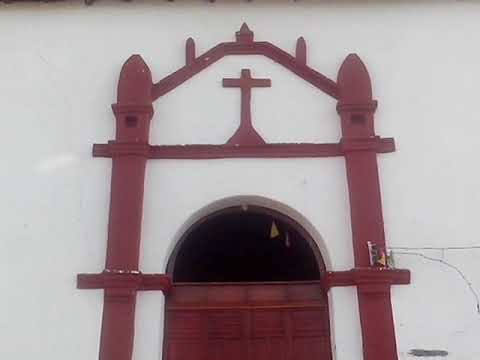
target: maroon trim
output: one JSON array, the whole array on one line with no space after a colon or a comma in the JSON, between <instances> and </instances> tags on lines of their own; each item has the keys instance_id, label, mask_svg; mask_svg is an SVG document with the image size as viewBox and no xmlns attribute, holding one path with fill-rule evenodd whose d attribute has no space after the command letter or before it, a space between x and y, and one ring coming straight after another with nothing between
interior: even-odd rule
<instances>
[{"instance_id":1,"label":"maroon trim","mask_svg":"<svg viewBox=\"0 0 480 360\"><path fill-rule=\"evenodd\" d=\"M376 102L372 100L372 92L370 78L365 66L357 55L349 55L342 64L338 74L338 83L340 94L337 110L341 118L343 142L346 151L345 160L350 202L355 268L365 268L370 266L368 242L374 243L381 248L385 248L385 240L376 151L370 144L376 136L374 130L374 112L376 108ZM364 360L394 360L398 359L390 294L390 286L396 276L400 276L399 283L409 283L409 273L407 269L399 273L384 273L384 269L374 268L373 272L355 273L353 279L357 289L363 344Z\"/></svg>"},{"instance_id":2,"label":"maroon trim","mask_svg":"<svg viewBox=\"0 0 480 360\"><path fill-rule=\"evenodd\" d=\"M103 272L99 274L81 274L77 275L77 288L82 289L125 289L138 291L159 290L166 294L169 292L172 283L170 277L164 274L143 274L139 272L133 273L111 272Z\"/></svg>"},{"instance_id":3,"label":"maroon trim","mask_svg":"<svg viewBox=\"0 0 480 360\"><path fill-rule=\"evenodd\" d=\"M174 89L209 66L226 56L233 55L262 55L269 58L283 66L322 91L338 100L338 91L337 84L330 79L306 65L300 56L300 60L274 45L268 42L257 42L253 41L253 34L244 23L241 30L236 33L236 42L227 42L221 43L206 52L165 78L153 85L151 95L153 101L166 94Z\"/></svg>"},{"instance_id":4,"label":"maroon trim","mask_svg":"<svg viewBox=\"0 0 480 360\"><path fill-rule=\"evenodd\" d=\"M167 291L170 283L167 277L160 275L145 275L139 273L138 268L143 202L144 181L146 157L130 153L123 156L115 156L112 160L111 194L105 271L101 274L79 274L78 279L78 288L104 288L104 305L100 346L100 360L131 360L133 351L136 294L137 290L158 290ZM124 65L121 72L118 88L118 99L113 108L116 119L116 141L133 147L148 143L150 121L153 115L150 93L152 81L150 72L147 66L139 56L132 56Z\"/></svg>"},{"instance_id":5,"label":"maroon trim","mask_svg":"<svg viewBox=\"0 0 480 360\"><path fill-rule=\"evenodd\" d=\"M318 144L312 143L270 143L262 145L244 145L240 146L228 145L204 145L200 144L192 145L157 145L122 143L111 141L107 144L94 144L93 151L93 156L108 158L120 156L133 155L143 156L150 159L210 159L233 158L295 158L318 157L329 157L344 156L348 151L371 150L380 153L387 153L395 151L394 138L380 138L376 137L363 141L360 138L355 141L345 140L337 144L331 143Z\"/></svg>"},{"instance_id":6,"label":"maroon trim","mask_svg":"<svg viewBox=\"0 0 480 360\"><path fill-rule=\"evenodd\" d=\"M116 118L116 139L106 144L95 144L93 150L94 156L112 157L112 175L109 226L105 270L102 274L79 275L78 284L80 288L105 288L100 355L100 360L131 360L133 347L136 291L141 290L168 290L169 280L163 275L143 275L138 270L145 170L147 159L207 159L246 157L264 158L345 156L350 201L355 270L330 273L325 277L325 286L356 286L358 297L365 360L398 360L390 295L390 285L409 283L409 270L390 270L369 267L368 241L385 249L385 239L376 153L395 151L393 139L383 139L375 135L373 114L377 103L373 100L369 74L357 55L349 55L341 66L336 83L307 66L306 42L301 37L297 42L295 57L267 42L255 42L253 32L244 24L236 34L236 42L221 43L199 57L195 56L195 42L191 39L187 40L185 58L186 65L153 85L150 71L139 55L133 56L123 66L119 82L117 103L112 107ZM228 55L263 55L273 60L338 100L337 110L341 118L342 138L338 144L265 144L260 141L235 141L222 145L153 146L149 144L149 127L153 112L152 102L175 88L215 62Z\"/></svg>"},{"instance_id":7,"label":"maroon trim","mask_svg":"<svg viewBox=\"0 0 480 360\"><path fill-rule=\"evenodd\" d=\"M136 155L151 159L210 159L233 158L281 158L342 156L353 150L373 150L380 153L393 152L395 147L393 138L383 139L377 136L371 137L349 139L343 138L338 144L294 143L266 143L254 128L251 121L250 106L251 87L268 87L272 85L269 79L252 79L248 69L243 69L241 79L224 79L223 87L240 87L242 95L241 110L241 125L224 145L199 144L151 146L147 141L123 142L118 139L107 144L94 144L93 155L97 157L112 157ZM149 91L146 82L142 88L142 101L138 104L127 99L128 107L120 109L115 105L114 110L117 114L119 111L152 112L151 102L175 88L216 61L227 55L263 55L282 65L321 90L335 98L339 96L337 84L306 65L307 50L304 38L297 39L295 57L267 42L254 42L254 34L244 23L236 35L236 42L220 44L199 57L195 56L195 41L191 38L187 39L185 52L186 66L161 80L156 84L152 84ZM345 103L340 100L337 108L338 112L347 111L362 111L365 106L369 109L376 106L376 102L364 103ZM137 85L131 84L132 90Z\"/></svg>"},{"instance_id":8,"label":"maroon trim","mask_svg":"<svg viewBox=\"0 0 480 360\"><path fill-rule=\"evenodd\" d=\"M329 289L333 287L356 286L372 287L372 290L379 285L386 286L397 284L410 284L410 274L409 270L397 269L374 268L370 267L367 268L357 268L347 271L327 272L322 280L325 288Z\"/></svg>"}]
</instances>

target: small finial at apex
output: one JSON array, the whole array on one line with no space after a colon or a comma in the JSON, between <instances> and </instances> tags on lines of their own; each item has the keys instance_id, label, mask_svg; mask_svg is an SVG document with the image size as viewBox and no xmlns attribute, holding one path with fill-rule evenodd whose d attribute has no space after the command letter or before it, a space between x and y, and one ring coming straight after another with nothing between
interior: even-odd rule
<instances>
[{"instance_id":1,"label":"small finial at apex","mask_svg":"<svg viewBox=\"0 0 480 360\"><path fill-rule=\"evenodd\" d=\"M241 33L244 33L251 32L251 31L248 26L246 22L244 22L241 27L240 30Z\"/></svg>"},{"instance_id":2,"label":"small finial at apex","mask_svg":"<svg viewBox=\"0 0 480 360\"><path fill-rule=\"evenodd\" d=\"M236 32L236 38L238 42L252 42L253 40L254 33L253 33L245 22L244 22L241 27L239 31Z\"/></svg>"}]
</instances>

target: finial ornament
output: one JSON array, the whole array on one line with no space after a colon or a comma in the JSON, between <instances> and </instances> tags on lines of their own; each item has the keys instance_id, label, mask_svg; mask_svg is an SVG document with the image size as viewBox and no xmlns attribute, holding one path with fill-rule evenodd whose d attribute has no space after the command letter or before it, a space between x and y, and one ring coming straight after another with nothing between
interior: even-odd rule
<instances>
[{"instance_id":1,"label":"finial ornament","mask_svg":"<svg viewBox=\"0 0 480 360\"><path fill-rule=\"evenodd\" d=\"M186 65L190 65L192 64L196 57L195 41L191 37L186 40Z\"/></svg>"},{"instance_id":2,"label":"finial ornament","mask_svg":"<svg viewBox=\"0 0 480 360\"><path fill-rule=\"evenodd\" d=\"M248 43L253 42L254 34L249 28L247 24L245 23L243 23L239 31L236 32L236 38L237 42L246 43Z\"/></svg>"},{"instance_id":3,"label":"finial ornament","mask_svg":"<svg viewBox=\"0 0 480 360\"><path fill-rule=\"evenodd\" d=\"M298 62L304 65L306 65L307 60L306 57L307 57L306 52L306 42L303 37L299 37L296 44L296 50L295 55Z\"/></svg>"},{"instance_id":4,"label":"finial ornament","mask_svg":"<svg viewBox=\"0 0 480 360\"><path fill-rule=\"evenodd\" d=\"M140 55L132 55L123 66L122 68L118 85L118 89L117 102L123 104L151 104L151 98L152 78L151 73L149 68Z\"/></svg>"},{"instance_id":5,"label":"finial ornament","mask_svg":"<svg viewBox=\"0 0 480 360\"><path fill-rule=\"evenodd\" d=\"M372 102L372 89L369 75L365 65L357 54L349 54L342 64L338 74L337 83L339 88L341 101L345 103L358 104L368 103Z\"/></svg>"}]
</instances>

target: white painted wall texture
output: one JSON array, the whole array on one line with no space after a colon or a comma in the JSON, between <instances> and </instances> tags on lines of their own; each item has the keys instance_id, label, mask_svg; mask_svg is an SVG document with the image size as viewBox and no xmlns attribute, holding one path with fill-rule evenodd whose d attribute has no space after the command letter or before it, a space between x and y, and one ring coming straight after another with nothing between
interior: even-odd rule
<instances>
[{"instance_id":1,"label":"white painted wall texture","mask_svg":"<svg viewBox=\"0 0 480 360\"><path fill-rule=\"evenodd\" d=\"M109 105L115 101L117 79L121 65L133 52L143 55L156 81L181 66L184 60L184 40L193 35L200 53L222 41L230 41L243 21L247 21L258 39L268 40L291 52L299 35L307 39L309 64L334 80L342 61L349 52L357 52L368 66L379 103L376 119L378 135L396 137L398 152L379 156L387 241L393 247L459 247L480 245L478 222L480 211L479 129L480 33L480 3L476 1L372 2L292 2L276 1L203 3L199 2L101 2L87 8L79 3L0 5L0 92L1 146L0 307L0 359L93 359L97 358L102 307L102 292L75 290L75 274L82 272L101 272L104 263L109 194L110 160L91 158L91 144L114 138L114 120ZM223 205L250 202L272 206L298 219L318 241L330 270L346 270L353 266L346 180L343 159L299 159L285 160L152 161L148 163L141 263L144 272L163 272L173 244L193 219ZM241 68L250 67L254 76L272 78L272 88L253 90L253 117L256 128L269 141L338 141L340 132L334 101L269 60L257 57L226 58L158 101L152 128L152 144L224 143L239 124L239 90L221 88L221 78L238 76ZM396 250L397 267L412 269L412 284L392 289L400 360L412 359L411 349L438 349L448 351L448 360L474 360L480 357L480 318L472 292L455 269L420 256L441 259L459 268L476 292L480 292L479 249L435 250ZM361 343L356 296L353 288L331 290L332 326L336 360L361 359ZM161 359L163 296L159 293L140 293L138 303L134 360Z\"/></svg>"}]
</instances>

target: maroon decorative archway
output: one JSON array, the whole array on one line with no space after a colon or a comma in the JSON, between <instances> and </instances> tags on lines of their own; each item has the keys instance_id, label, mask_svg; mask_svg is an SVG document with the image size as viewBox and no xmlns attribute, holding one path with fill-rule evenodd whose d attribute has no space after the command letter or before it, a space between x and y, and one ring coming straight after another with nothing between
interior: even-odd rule
<instances>
[{"instance_id":1,"label":"maroon decorative archway","mask_svg":"<svg viewBox=\"0 0 480 360\"><path fill-rule=\"evenodd\" d=\"M78 274L78 289L105 289L100 349L100 360L131 360L133 347L136 292L144 290L160 290L167 294L172 282L166 274L142 274L139 270L139 256L145 168L147 159L279 158L344 156L346 165L350 201L355 269L329 273L324 277L324 287L328 289L335 286L356 286L357 290L365 360L397 360L397 352L389 286L396 284L408 284L410 280L409 270L395 270L384 267L370 266L368 243L374 243L380 248L385 248L385 239L376 153L394 152L393 138L381 138L374 133L374 114L377 104L372 98L372 90L368 72L358 56L353 54L347 56L339 71L336 83L307 65L306 44L302 37L297 40L295 57L268 42L255 42L253 32L244 24L236 34L236 41L221 43L197 58L193 39L186 41L186 64L175 72L154 84L148 67L139 55L134 55L124 64L119 79L117 103L112 106L116 119L116 139L105 144L94 144L93 156L112 158L111 196L105 271L99 274ZM337 109L341 119L342 137L338 143L321 144L313 143L292 144L288 143L266 143L255 130L251 121L250 102L252 88L271 86L270 79L254 79L249 69L242 70L240 79L224 79L223 87L237 87L241 90L242 102L240 127L224 145L173 145L158 146L149 144L149 127L153 114L152 102L174 89L220 59L229 55L263 55L278 63L328 95L338 100Z\"/></svg>"}]
</instances>

